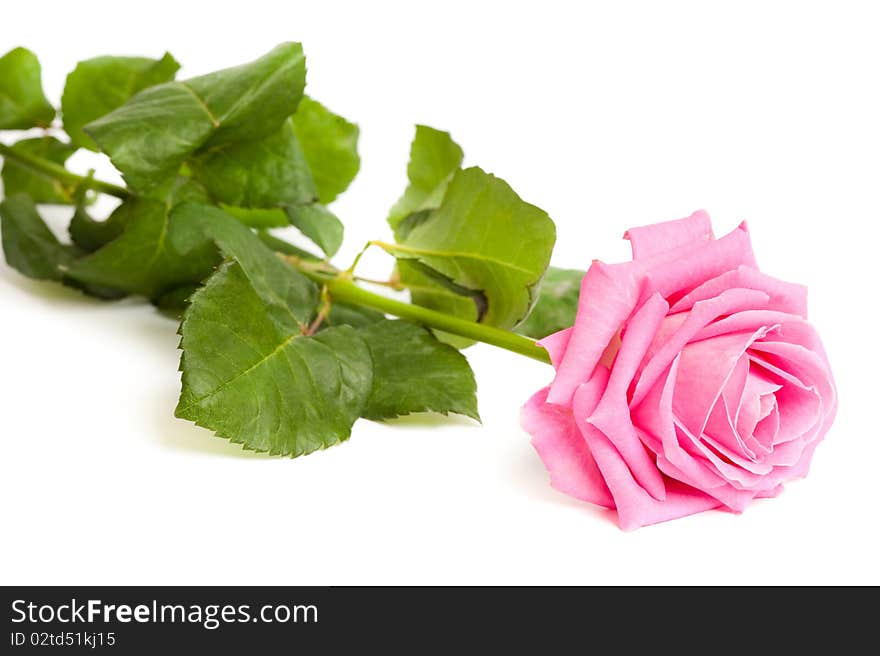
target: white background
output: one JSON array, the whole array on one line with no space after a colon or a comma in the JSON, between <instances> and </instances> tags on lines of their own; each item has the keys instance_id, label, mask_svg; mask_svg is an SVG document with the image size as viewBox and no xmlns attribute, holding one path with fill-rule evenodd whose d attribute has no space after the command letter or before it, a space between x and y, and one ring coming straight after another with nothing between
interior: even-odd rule
<instances>
[{"instance_id":1,"label":"white background","mask_svg":"<svg viewBox=\"0 0 880 656\"><path fill-rule=\"evenodd\" d=\"M388 236L383 216L404 187L408 144L416 121L450 131L465 149L467 164L478 164L506 179L525 199L545 208L559 225L556 265L585 268L593 257L611 261L629 258L621 235L628 226L681 217L701 207L713 214L718 235L748 219L760 264L768 273L810 285L811 316L821 331L837 378L841 401L838 419L816 455L809 479L794 483L777 499L755 503L743 516L712 512L628 533L619 532L609 514L555 492L518 422L518 407L552 375L546 366L483 345L467 351L478 378L483 423L418 417L381 425L359 421L348 444L295 461L251 455L172 415L179 387L176 325L139 301L104 304L55 285L30 282L0 263L0 582L8 584L145 584L880 583L877 504L880 481L880 436L877 424L877 240L880 215L880 22L868 2L607 3L361 2L89 2L80 0L3 7L0 52L24 44L42 58L47 95L57 101L66 74L78 60L101 54L176 55L186 77L250 60L283 40L302 40L308 57L308 93L361 125L362 174L334 207L350 228L339 261L345 263L367 239ZM368 259L367 270L381 276L391 264L380 254ZM92 162L78 155L72 166L82 171Z\"/></svg>"}]
</instances>

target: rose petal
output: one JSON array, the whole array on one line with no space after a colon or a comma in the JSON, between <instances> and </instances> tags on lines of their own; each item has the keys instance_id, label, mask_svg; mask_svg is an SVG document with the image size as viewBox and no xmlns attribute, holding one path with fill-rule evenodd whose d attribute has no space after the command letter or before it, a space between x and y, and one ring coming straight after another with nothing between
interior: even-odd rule
<instances>
[{"instance_id":1,"label":"rose petal","mask_svg":"<svg viewBox=\"0 0 880 656\"><path fill-rule=\"evenodd\" d=\"M759 491L755 496L755 498L772 498L777 496L784 490L784 486L782 484L778 484L778 485L772 488L773 489Z\"/></svg>"},{"instance_id":2,"label":"rose petal","mask_svg":"<svg viewBox=\"0 0 880 656\"><path fill-rule=\"evenodd\" d=\"M702 210L698 210L688 217L684 218L630 229L624 234L624 238L630 241L634 260L651 258L684 246L691 246L695 243L705 242L714 238L710 219L707 213Z\"/></svg>"},{"instance_id":3,"label":"rose petal","mask_svg":"<svg viewBox=\"0 0 880 656\"><path fill-rule=\"evenodd\" d=\"M572 334L563 358L559 365L547 399L550 404L570 405L575 389L590 378L604 351L634 309L639 298L642 280L633 264L607 265L595 260L582 280L578 309Z\"/></svg>"},{"instance_id":4,"label":"rose petal","mask_svg":"<svg viewBox=\"0 0 880 656\"><path fill-rule=\"evenodd\" d=\"M752 437L746 439L747 443L754 449L762 451L765 455L773 452L779 431L780 425L780 417L777 403L775 396L771 395L768 402L764 400L769 397L761 397L761 413L764 413L765 403L770 403L769 409L760 419L752 432Z\"/></svg>"},{"instance_id":5,"label":"rose petal","mask_svg":"<svg viewBox=\"0 0 880 656\"><path fill-rule=\"evenodd\" d=\"M633 478L629 468L613 445L604 434L584 418L590 414L591 396L588 385L581 385L573 397L574 417L613 497L621 529L629 531L642 526L677 518L703 511L720 505L716 499L698 490L671 479L666 484L666 500L658 501L646 492Z\"/></svg>"},{"instance_id":6,"label":"rose petal","mask_svg":"<svg viewBox=\"0 0 880 656\"><path fill-rule=\"evenodd\" d=\"M690 312L675 332L652 355L641 373L633 395L631 406L638 405L659 377L668 367L672 361L697 332L706 326L709 322L722 315L741 311L765 303L768 298L766 293L754 290L738 289L729 289L715 298L696 303Z\"/></svg>"},{"instance_id":7,"label":"rose petal","mask_svg":"<svg viewBox=\"0 0 880 656\"><path fill-rule=\"evenodd\" d=\"M742 288L755 289L766 292L770 297L766 309L807 317L807 290L805 286L782 281L767 275L751 267L739 266L701 284L674 304L670 310L670 314L689 310L696 302L714 297L729 288Z\"/></svg>"},{"instance_id":8,"label":"rose petal","mask_svg":"<svg viewBox=\"0 0 880 656\"><path fill-rule=\"evenodd\" d=\"M753 490L762 488L761 483L764 477L772 471L773 467L765 463L759 463L743 457L728 449L708 435L696 436L680 423L676 422L682 444L689 453L702 456L709 461L722 477L737 489Z\"/></svg>"},{"instance_id":9,"label":"rose petal","mask_svg":"<svg viewBox=\"0 0 880 656\"><path fill-rule=\"evenodd\" d=\"M810 443L805 445L804 450L800 458L796 464L790 467L777 467L780 472L779 480L784 481L788 481L799 478L805 477L808 473L813 454L819 443L819 439ZM829 424L824 427L827 430Z\"/></svg>"},{"instance_id":10,"label":"rose petal","mask_svg":"<svg viewBox=\"0 0 880 656\"><path fill-rule=\"evenodd\" d=\"M710 414L709 420L702 434L709 437L729 451L744 459L758 461L755 451L749 448L738 431L727 400L722 396L714 406Z\"/></svg>"},{"instance_id":11,"label":"rose petal","mask_svg":"<svg viewBox=\"0 0 880 656\"><path fill-rule=\"evenodd\" d=\"M741 265L757 268L745 223L720 239L706 242L701 246L687 249L684 253L662 264L654 265L642 262L648 268L651 290L658 291L668 299L674 294L687 294L705 281L716 277Z\"/></svg>"},{"instance_id":12,"label":"rose petal","mask_svg":"<svg viewBox=\"0 0 880 656\"><path fill-rule=\"evenodd\" d=\"M829 401L836 399L836 392L830 370L827 361L814 351L797 344L763 340L752 345L751 352L761 355L763 359L775 364L784 370L790 372L802 381L809 381L817 390L820 397Z\"/></svg>"},{"instance_id":13,"label":"rose petal","mask_svg":"<svg viewBox=\"0 0 880 656\"><path fill-rule=\"evenodd\" d=\"M733 371L725 383L721 391L721 397L728 409L727 413L734 417L744 393L750 369L750 360L746 357L742 357L738 359ZM727 423L727 417L723 418ZM733 410L732 414L730 411L731 407Z\"/></svg>"},{"instance_id":14,"label":"rose petal","mask_svg":"<svg viewBox=\"0 0 880 656\"><path fill-rule=\"evenodd\" d=\"M665 376L663 383L655 385L646 401L639 406L634 416L641 430L655 435L660 438L661 446L657 453L658 467L668 476L701 490L717 499L730 510L741 511L752 497L752 493L735 489L702 457L695 457L681 447L675 426L672 408L672 402L679 362L676 357Z\"/></svg>"},{"instance_id":15,"label":"rose petal","mask_svg":"<svg viewBox=\"0 0 880 656\"><path fill-rule=\"evenodd\" d=\"M689 479L688 475L678 468L661 455L658 459L658 467L670 478L700 490L720 501L719 506L723 506L732 512L742 513L755 496L755 492L736 489L722 481L714 486L709 487Z\"/></svg>"},{"instance_id":16,"label":"rose petal","mask_svg":"<svg viewBox=\"0 0 880 656\"><path fill-rule=\"evenodd\" d=\"M773 394L780 389L781 385L769 379L759 368L748 365L748 376L736 410L735 423L737 433L744 439L751 437L759 421L768 415L773 404ZM748 362L749 358L743 358L743 362ZM767 401L761 401L766 397Z\"/></svg>"},{"instance_id":17,"label":"rose petal","mask_svg":"<svg viewBox=\"0 0 880 656\"><path fill-rule=\"evenodd\" d=\"M822 422L822 405L820 397L811 390L804 390L793 385L784 385L776 394L779 411L779 428L775 436L774 445L779 445L805 435Z\"/></svg>"},{"instance_id":18,"label":"rose petal","mask_svg":"<svg viewBox=\"0 0 880 656\"><path fill-rule=\"evenodd\" d=\"M607 387L595 411L587 420L599 429L612 442L631 471L636 481L655 499L661 500L665 499L665 488L662 476L657 467L655 460L648 455L632 423L628 406L627 389L645 352L668 309L668 303L658 293L648 299L644 305L635 313L629 322L613 365Z\"/></svg>"},{"instance_id":19,"label":"rose petal","mask_svg":"<svg viewBox=\"0 0 880 656\"><path fill-rule=\"evenodd\" d=\"M573 328L566 328L537 341L537 344L547 350L554 368L558 368L570 341Z\"/></svg>"},{"instance_id":20,"label":"rose petal","mask_svg":"<svg viewBox=\"0 0 880 656\"><path fill-rule=\"evenodd\" d=\"M784 467L790 467L796 465L802 457L806 443L803 435L794 440L779 444L774 446L774 451L765 458L765 462L771 464L777 469Z\"/></svg>"},{"instance_id":21,"label":"rose petal","mask_svg":"<svg viewBox=\"0 0 880 656\"><path fill-rule=\"evenodd\" d=\"M595 462L568 409L544 403L549 388L544 388L534 395L521 410L521 426L532 435L532 444L549 472L552 486L559 491L585 501L613 509L614 503Z\"/></svg>"},{"instance_id":22,"label":"rose petal","mask_svg":"<svg viewBox=\"0 0 880 656\"><path fill-rule=\"evenodd\" d=\"M680 363L673 403L674 411L679 420L695 435L701 434L705 428L712 410L739 361L743 359L747 348L767 332L763 327L754 333L735 333L686 344L679 355Z\"/></svg>"}]
</instances>

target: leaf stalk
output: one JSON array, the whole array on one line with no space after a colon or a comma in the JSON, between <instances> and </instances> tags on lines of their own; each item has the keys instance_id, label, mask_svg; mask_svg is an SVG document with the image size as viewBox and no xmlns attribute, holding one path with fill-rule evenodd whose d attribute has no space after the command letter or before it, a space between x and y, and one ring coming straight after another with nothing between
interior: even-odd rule
<instances>
[{"instance_id":1,"label":"leaf stalk","mask_svg":"<svg viewBox=\"0 0 880 656\"><path fill-rule=\"evenodd\" d=\"M75 189L89 189L125 200L131 196L130 192L121 186L95 179L90 176L82 176L69 171L63 166L32 154L16 150L0 142L0 155L4 158L15 162L43 176L57 180Z\"/></svg>"}]
</instances>

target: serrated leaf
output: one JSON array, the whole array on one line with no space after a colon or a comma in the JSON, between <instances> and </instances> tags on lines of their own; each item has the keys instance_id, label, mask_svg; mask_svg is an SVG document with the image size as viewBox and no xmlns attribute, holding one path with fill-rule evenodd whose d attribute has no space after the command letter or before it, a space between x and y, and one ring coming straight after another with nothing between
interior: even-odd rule
<instances>
[{"instance_id":1,"label":"serrated leaf","mask_svg":"<svg viewBox=\"0 0 880 656\"><path fill-rule=\"evenodd\" d=\"M463 158L463 152L459 145L454 142L449 134L423 125L418 125L411 147L407 172L409 183L404 193L391 210L387 219L398 238L398 226L407 217L416 212L439 207L448 185L456 171L460 168Z\"/></svg>"},{"instance_id":2,"label":"serrated leaf","mask_svg":"<svg viewBox=\"0 0 880 656\"><path fill-rule=\"evenodd\" d=\"M357 149L359 133L358 126L335 114L318 102L308 96L304 96L292 118L293 126L312 175L320 203L325 205L330 203L340 194L345 191L356 176L360 166L360 160Z\"/></svg>"},{"instance_id":3,"label":"serrated leaf","mask_svg":"<svg viewBox=\"0 0 880 656\"><path fill-rule=\"evenodd\" d=\"M73 191L55 178L47 176L11 158L3 158L2 179L5 196L10 196L19 193L27 193L36 203L61 204L69 204L73 202ZM10 147L14 152L21 152L63 165L77 148L51 137L46 136L18 141Z\"/></svg>"},{"instance_id":4,"label":"serrated leaf","mask_svg":"<svg viewBox=\"0 0 880 656\"><path fill-rule=\"evenodd\" d=\"M360 329L360 334L369 347L373 362L373 377L371 394L362 414L366 418L380 420L418 412L457 413L479 420L476 397L476 383L471 369L465 357L454 348L437 340L428 330L408 322L386 319Z\"/></svg>"},{"instance_id":5,"label":"serrated leaf","mask_svg":"<svg viewBox=\"0 0 880 656\"><path fill-rule=\"evenodd\" d=\"M0 129L27 129L33 127L49 127L55 115L55 111L43 93L41 77L41 68L37 57L29 50L19 47L10 51L0 58Z\"/></svg>"},{"instance_id":6,"label":"serrated leaf","mask_svg":"<svg viewBox=\"0 0 880 656\"><path fill-rule=\"evenodd\" d=\"M474 166L458 172L451 182L441 205L429 218L411 230L402 244L385 244L386 249L400 259L413 259L448 278L457 285L483 294L488 306L480 321L505 329L512 328L527 315L533 304L537 286L547 267L555 240L555 225L544 211L523 201L504 181Z\"/></svg>"},{"instance_id":7,"label":"serrated leaf","mask_svg":"<svg viewBox=\"0 0 880 656\"><path fill-rule=\"evenodd\" d=\"M270 235L255 234L225 212L213 207L196 203L183 203L173 208L171 219L177 227L170 235L173 247L185 252L202 243L206 238L214 242L224 256L237 260L256 290L276 306L287 308L286 312L291 312L300 326L304 327L313 319L314 309L318 301L318 289L312 282L300 275L291 275L292 268L276 257L276 252L294 252L314 260L319 260L310 254ZM155 302L159 308L171 314L178 313L187 307L198 285L184 285L160 296ZM340 324L361 325L364 320L356 322L339 321Z\"/></svg>"},{"instance_id":8,"label":"serrated leaf","mask_svg":"<svg viewBox=\"0 0 880 656\"><path fill-rule=\"evenodd\" d=\"M109 156L133 190L140 193L162 196L186 160L200 151L242 141L258 141L277 131L295 110L302 96L305 80L305 61L300 44L285 43L251 63L180 82L169 82L144 89L116 110L85 126L85 131Z\"/></svg>"},{"instance_id":9,"label":"serrated leaf","mask_svg":"<svg viewBox=\"0 0 880 656\"><path fill-rule=\"evenodd\" d=\"M182 372L182 393L175 415L190 420L246 448L278 455L299 456L330 446L348 438L372 387L372 363L368 348L355 329L347 326L329 328L312 337L304 335L299 321L257 291L239 263L225 264L193 298L181 324ZM290 276L302 275L290 270Z\"/></svg>"},{"instance_id":10,"label":"serrated leaf","mask_svg":"<svg viewBox=\"0 0 880 656\"><path fill-rule=\"evenodd\" d=\"M172 246L183 251L193 250L206 239L215 243L225 256L236 260L244 271L253 287L274 309L282 312L282 322L289 322L288 315L294 319L301 328L305 328L312 319L318 300L318 291L316 285L277 256L255 233L221 210L208 205L193 203L182 203L174 208L171 217L177 227L170 235Z\"/></svg>"},{"instance_id":11,"label":"serrated leaf","mask_svg":"<svg viewBox=\"0 0 880 656\"><path fill-rule=\"evenodd\" d=\"M77 252L72 247L60 243L41 218L32 199L27 194L16 194L5 198L0 205L0 220L2 220L2 246L7 263L24 275L36 279L62 281L67 270L77 256Z\"/></svg>"},{"instance_id":12,"label":"serrated leaf","mask_svg":"<svg viewBox=\"0 0 880 656\"><path fill-rule=\"evenodd\" d=\"M68 272L71 277L83 283L109 286L153 299L181 285L198 283L207 277L219 261L216 249L210 239L205 238L184 251L176 247L169 235L177 228L170 215L171 202L136 197L124 202L126 215L124 230L119 237L73 264Z\"/></svg>"},{"instance_id":13,"label":"serrated leaf","mask_svg":"<svg viewBox=\"0 0 880 656\"><path fill-rule=\"evenodd\" d=\"M67 77L61 101L61 108L64 127L74 145L98 151L97 144L82 130L83 126L107 114L121 106L135 94L148 87L173 80L180 65L167 51L159 60L141 57L102 56L79 62L76 67Z\"/></svg>"},{"instance_id":14,"label":"serrated leaf","mask_svg":"<svg viewBox=\"0 0 880 656\"><path fill-rule=\"evenodd\" d=\"M549 267L541 283L538 299L526 320L515 329L518 333L539 339L573 325L577 310L580 285L585 272L580 270L561 269L553 267Z\"/></svg>"}]
</instances>

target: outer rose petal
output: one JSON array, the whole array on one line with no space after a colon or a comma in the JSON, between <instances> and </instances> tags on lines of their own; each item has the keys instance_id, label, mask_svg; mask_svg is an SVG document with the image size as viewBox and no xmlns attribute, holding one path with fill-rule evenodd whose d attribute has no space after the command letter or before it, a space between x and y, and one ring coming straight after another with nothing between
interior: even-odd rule
<instances>
[{"instance_id":1,"label":"outer rose petal","mask_svg":"<svg viewBox=\"0 0 880 656\"><path fill-rule=\"evenodd\" d=\"M710 218L704 210L698 210L688 217L684 218L630 229L624 234L624 238L630 241L634 260L653 258L664 253L697 243L710 241L714 238Z\"/></svg>"},{"instance_id":2,"label":"outer rose petal","mask_svg":"<svg viewBox=\"0 0 880 656\"><path fill-rule=\"evenodd\" d=\"M550 335L536 342L538 345L543 347L548 353L554 368L558 368L568 346L573 328L566 328Z\"/></svg>"},{"instance_id":3,"label":"outer rose petal","mask_svg":"<svg viewBox=\"0 0 880 656\"><path fill-rule=\"evenodd\" d=\"M639 438L630 416L627 395L628 387L649 345L669 306L661 296L655 294L635 313L629 322L613 365L607 387L594 413L587 420L599 429L615 446L637 481L654 499L663 500L666 494L663 478L654 459L650 457Z\"/></svg>"},{"instance_id":4,"label":"outer rose petal","mask_svg":"<svg viewBox=\"0 0 880 656\"><path fill-rule=\"evenodd\" d=\"M669 478L666 484L666 498L662 501L656 500L635 481L629 468L613 445L604 434L586 419L591 413L594 393L591 388L595 383L596 377L604 377L604 367L597 367L596 372L591 380L577 389L573 401L573 411L576 422L612 495L617 512L619 525L624 530L632 530L638 527L681 517L719 506L719 501L699 491Z\"/></svg>"},{"instance_id":5,"label":"outer rose petal","mask_svg":"<svg viewBox=\"0 0 880 656\"><path fill-rule=\"evenodd\" d=\"M667 298L678 293L688 293L706 281L716 277L741 265L757 268L746 226L744 223L720 239L708 242L698 247L686 249L675 257L662 262L641 262L647 267L652 290L657 291Z\"/></svg>"},{"instance_id":6,"label":"outer rose petal","mask_svg":"<svg viewBox=\"0 0 880 656\"><path fill-rule=\"evenodd\" d=\"M634 310L639 299L643 278L632 263L609 265L594 261L584 277L581 285L578 309L572 333L563 358L558 366L556 377L551 385L547 400L549 404L570 405L575 389L590 378L606 348L618 332L621 326Z\"/></svg>"},{"instance_id":7,"label":"outer rose petal","mask_svg":"<svg viewBox=\"0 0 880 656\"><path fill-rule=\"evenodd\" d=\"M552 486L558 490L579 499L607 507L614 508L614 502L591 454L576 425L569 409L551 405L545 403L548 388L544 388L534 395L521 410L521 423L524 429L533 436L532 443L550 474ZM594 393L601 391L594 387Z\"/></svg>"}]
</instances>

